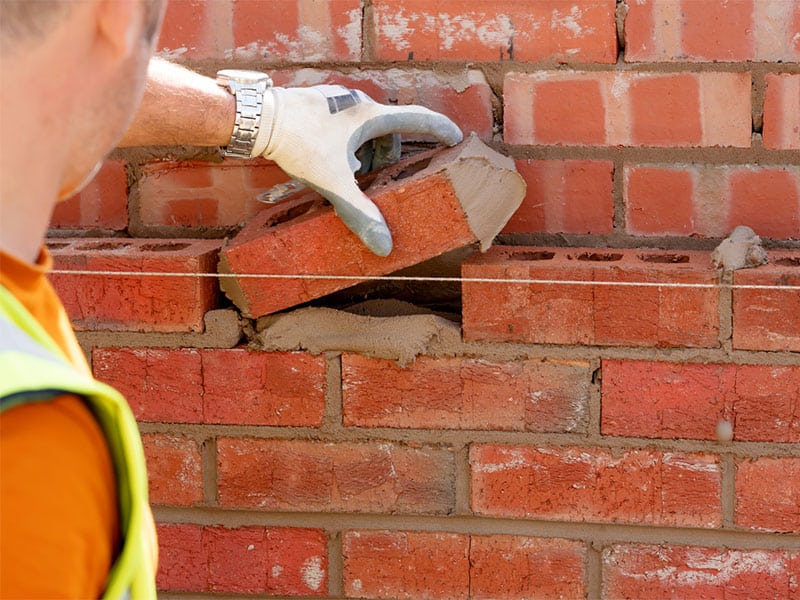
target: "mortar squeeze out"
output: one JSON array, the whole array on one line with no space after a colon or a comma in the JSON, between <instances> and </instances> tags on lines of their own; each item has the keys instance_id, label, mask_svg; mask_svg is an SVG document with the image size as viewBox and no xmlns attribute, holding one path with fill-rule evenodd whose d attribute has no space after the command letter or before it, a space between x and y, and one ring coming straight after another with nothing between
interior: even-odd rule
<instances>
[{"instance_id":1,"label":"mortar squeeze out","mask_svg":"<svg viewBox=\"0 0 800 600\"><path fill-rule=\"evenodd\" d=\"M745 268L752 268L768 263L767 253L761 245L761 239L749 226L737 226L714 250L711 255L711 259L715 267L722 270L723 274L729 272Z\"/></svg>"},{"instance_id":2,"label":"mortar squeeze out","mask_svg":"<svg viewBox=\"0 0 800 600\"><path fill-rule=\"evenodd\" d=\"M325 307L311 307L259 319L259 330L251 340L252 344L265 351L290 351L301 350L317 354L329 351L358 353L369 357L394 360L402 367L413 361L418 355L438 353L447 348L455 348L460 343L461 333L458 325L440 316L432 314L403 314L392 316L372 316L352 313Z\"/></svg>"}]
</instances>

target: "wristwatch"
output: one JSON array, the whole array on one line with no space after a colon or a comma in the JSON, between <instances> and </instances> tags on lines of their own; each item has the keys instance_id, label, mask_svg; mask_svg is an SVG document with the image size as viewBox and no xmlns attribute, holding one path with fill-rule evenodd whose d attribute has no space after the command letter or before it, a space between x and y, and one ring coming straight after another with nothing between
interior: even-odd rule
<instances>
[{"instance_id":1,"label":"wristwatch","mask_svg":"<svg viewBox=\"0 0 800 600\"><path fill-rule=\"evenodd\" d=\"M273 85L270 76L260 72L245 70L226 69L217 72L216 79L217 84L227 89L236 97L236 112L234 125L229 144L222 149L226 157L250 158L254 147L261 121L264 92Z\"/></svg>"}]
</instances>

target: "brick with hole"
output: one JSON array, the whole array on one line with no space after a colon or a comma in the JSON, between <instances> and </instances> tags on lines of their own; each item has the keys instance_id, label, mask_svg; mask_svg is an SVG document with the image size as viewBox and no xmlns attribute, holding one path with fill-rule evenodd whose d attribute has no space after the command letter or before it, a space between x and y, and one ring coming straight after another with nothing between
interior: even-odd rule
<instances>
[{"instance_id":1,"label":"brick with hole","mask_svg":"<svg viewBox=\"0 0 800 600\"><path fill-rule=\"evenodd\" d=\"M346 353L342 357L343 399L344 422L345 426L434 429L458 429L551 432L586 432L592 372L589 363L581 361L525 360L498 362L465 357L439 358L420 356L413 363L401 368L395 362Z\"/></svg>"},{"instance_id":2,"label":"brick with hole","mask_svg":"<svg viewBox=\"0 0 800 600\"><path fill-rule=\"evenodd\" d=\"M745 269L734 272L734 284L745 286L752 285L779 286L778 289L752 289L742 288L733 290L733 347L739 349L796 352L800 351L800 281L800 250L774 250L769 252L769 263L754 269ZM786 289L779 289L785 285Z\"/></svg>"},{"instance_id":3,"label":"brick with hole","mask_svg":"<svg viewBox=\"0 0 800 600\"><path fill-rule=\"evenodd\" d=\"M214 272L221 241L213 240L136 239L129 238L73 239L51 240L48 246L53 257L53 265L55 270L104 272L98 275L81 273L52 273L51 279L76 330L175 332L204 331L204 313L218 307L219 296L216 278L202 276ZM121 272L129 274L114 275L107 272ZM156 275L139 275L139 273L156 273Z\"/></svg>"},{"instance_id":4,"label":"brick with hole","mask_svg":"<svg viewBox=\"0 0 800 600\"><path fill-rule=\"evenodd\" d=\"M473 256L462 264L462 310L464 339L472 341L660 347L715 347L719 345L718 292L713 288L669 287L669 284L706 286L718 281L707 253L695 251L678 252L614 249L523 247L494 247L483 255ZM593 286L585 282L600 282Z\"/></svg>"},{"instance_id":5,"label":"brick with hole","mask_svg":"<svg viewBox=\"0 0 800 600\"><path fill-rule=\"evenodd\" d=\"M721 526L721 468L719 456L712 454L673 452L639 449L614 450L588 447L541 447L510 445L476 444L470 447L471 506L474 513L494 517L538 519L578 522L628 523L656 525L715 528Z\"/></svg>"},{"instance_id":6,"label":"brick with hole","mask_svg":"<svg viewBox=\"0 0 800 600\"><path fill-rule=\"evenodd\" d=\"M473 136L458 146L411 157L376 174L366 193L383 213L394 240L394 250L386 257L375 256L337 219L332 208L316 193L302 194L262 211L221 250L219 267L222 289L247 317L257 317L298 305L363 281L360 276L381 276L479 241L485 250L518 207L524 195L525 185L515 169L513 160L493 151ZM314 276L337 276L345 278L313 279ZM254 278L252 274L278 277ZM299 274L310 278L287 277Z\"/></svg>"},{"instance_id":7,"label":"brick with hole","mask_svg":"<svg viewBox=\"0 0 800 600\"><path fill-rule=\"evenodd\" d=\"M603 598L795 598L800 591L797 575L800 570L800 552L791 550L735 549L692 546L634 544L612 544L602 550Z\"/></svg>"}]
</instances>

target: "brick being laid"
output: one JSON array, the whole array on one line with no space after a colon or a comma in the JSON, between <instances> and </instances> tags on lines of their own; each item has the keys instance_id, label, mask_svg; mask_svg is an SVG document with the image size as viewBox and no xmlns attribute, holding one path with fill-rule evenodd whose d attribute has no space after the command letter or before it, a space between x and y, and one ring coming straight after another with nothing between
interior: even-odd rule
<instances>
[{"instance_id":1,"label":"brick being laid","mask_svg":"<svg viewBox=\"0 0 800 600\"><path fill-rule=\"evenodd\" d=\"M495 247L483 255L470 258L462 266L462 297L463 335L465 340L518 343L661 347L717 347L719 343L718 290L707 286L719 281L707 252L577 248L521 247Z\"/></svg>"},{"instance_id":2,"label":"brick being laid","mask_svg":"<svg viewBox=\"0 0 800 600\"><path fill-rule=\"evenodd\" d=\"M48 248L53 257L54 271L50 278L65 307L75 329L174 333L192 331L203 331L205 313L218 307L219 293L216 279L202 275L213 273L220 244L219 240L103 238L60 238L48 241Z\"/></svg>"},{"instance_id":3,"label":"brick being laid","mask_svg":"<svg viewBox=\"0 0 800 600\"><path fill-rule=\"evenodd\" d=\"M493 151L474 136L456 147L415 155L378 173L365 192L383 213L394 240L394 249L388 257L375 256L337 218L332 207L318 194L311 192L294 197L260 212L220 252L221 288L247 317L257 317L298 305L361 282L361 277L381 276L435 257L451 250L477 243L485 250L519 206L525 193L525 182L516 171L513 160Z\"/></svg>"}]
</instances>

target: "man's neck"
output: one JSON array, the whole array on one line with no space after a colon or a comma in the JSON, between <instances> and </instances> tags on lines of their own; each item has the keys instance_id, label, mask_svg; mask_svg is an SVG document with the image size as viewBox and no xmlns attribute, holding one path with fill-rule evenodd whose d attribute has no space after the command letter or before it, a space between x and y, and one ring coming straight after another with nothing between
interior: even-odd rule
<instances>
[{"instance_id":1,"label":"man's neck","mask_svg":"<svg viewBox=\"0 0 800 600\"><path fill-rule=\"evenodd\" d=\"M6 105L1 109L3 125L0 135L0 249L28 262L36 262L59 194L60 176L64 166L62 153L57 147L52 153L47 151L49 140L38 139L34 149L25 143L26 137L23 124L14 123L9 116L15 114L10 106Z\"/></svg>"}]
</instances>

